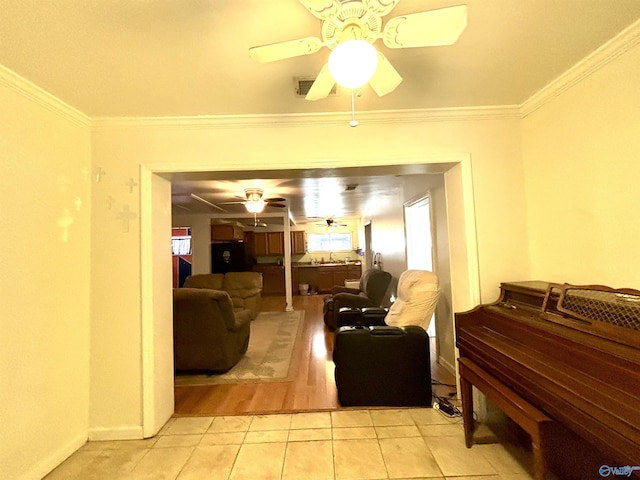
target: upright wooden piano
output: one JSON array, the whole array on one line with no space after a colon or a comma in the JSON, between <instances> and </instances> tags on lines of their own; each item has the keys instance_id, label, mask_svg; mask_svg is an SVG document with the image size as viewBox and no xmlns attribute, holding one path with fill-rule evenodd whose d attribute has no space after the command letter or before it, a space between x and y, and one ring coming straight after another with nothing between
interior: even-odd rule
<instances>
[{"instance_id":1,"label":"upright wooden piano","mask_svg":"<svg viewBox=\"0 0 640 480\"><path fill-rule=\"evenodd\" d=\"M461 390L467 447L472 445L473 423L471 384L475 386L531 434L534 453L535 479L542 479L549 468L560 478L640 478L640 291L596 286L578 286L532 281L501 284L501 295L496 303L479 306L470 311L456 314L456 340L460 355Z\"/></svg>"}]
</instances>

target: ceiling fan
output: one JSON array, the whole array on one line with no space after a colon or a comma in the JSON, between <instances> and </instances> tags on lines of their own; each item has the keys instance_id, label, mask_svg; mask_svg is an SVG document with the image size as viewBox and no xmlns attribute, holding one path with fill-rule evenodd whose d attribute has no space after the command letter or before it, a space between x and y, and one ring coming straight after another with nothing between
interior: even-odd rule
<instances>
[{"instance_id":1,"label":"ceiling fan","mask_svg":"<svg viewBox=\"0 0 640 480\"><path fill-rule=\"evenodd\" d=\"M287 200L281 197L269 198L263 198L264 191L259 188L247 188L243 191L245 192L245 197L237 196L235 197L243 200L241 201L220 202L219 205L232 204L243 204L249 213L260 213L267 206L271 207L284 208L287 206L279 202L284 202Z\"/></svg>"},{"instance_id":2,"label":"ceiling fan","mask_svg":"<svg viewBox=\"0 0 640 480\"><path fill-rule=\"evenodd\" d=\"M257 228L266 228L268 225L259 219L258 220L257 215L258 214L254 213L254 222L252 223L248 223L247 226Z\"/></svg>"},{"instance_id":3,"label":"ceiling fan","mask_svg":"<svg viewBox=\"0 0 640 480\"><path fill-rule=\"evenodd\" d=\"M347 225L348 224L341 223L337 223L335 219L332 217L328 217L321 223L316 223L316 225L321 226L325 226L330 229L337 227L346 227Z\"/></svg>"},{"instance_id":4,"label":"ceiling fan","mask_svg":"<svg viewBox=\"0 0 640 480\"><path fill-rule=\"evenodd\" d=\"M390 13L400 0L298 0L316 17L322 21L321 34L322 38L310 37L249 48L249 53L252 59L264 63L316 53L325 46L332 50L332 57L338 47L345 45L351 40L357 40L370 45L381 38L386 46L392 49L451 45L455 43L467 25L467 5L460 5L399 16L389 19L383 29L382 17ZM402 82L402 78L382 53L368 46L374 53L374 61L377 53L377 67L374 63L372 74L368 82L377 95L382 96L391 92ZM308 100L318 100L327 97L336 83L335 74L330 55L329 61L322 69L305 97Z\"/></svg>"}]
</instances>

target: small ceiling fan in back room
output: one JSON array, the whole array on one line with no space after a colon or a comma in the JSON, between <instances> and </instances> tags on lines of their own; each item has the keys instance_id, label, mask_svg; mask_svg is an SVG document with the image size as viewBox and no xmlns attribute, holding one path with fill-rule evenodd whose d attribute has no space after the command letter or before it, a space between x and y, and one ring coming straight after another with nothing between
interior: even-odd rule
<instances>
[{"instance_id":1,"label":"small ceiling fan in back room","mask_svg":"<svg viewBox=\"0 0 640 480\"><path fill-rule=\"evenodd\" d=\"M324 221L320 223L316 223L316 225L321 226L325 226L330 230L334 229L336 227L344 227L348 225L343 223L338 223L333 217L329 217L325 219L324 220Z\"/></svg>"},{"instance_id":2,"label":"small ceiling fan in back room","mask_svg":"<svg viewBox=\"0 0 640 480\"><path fill-rule=\"evenodd\" d=\"M377 95L382 96L392 92L402 81L402 77L381 52L372 46L380 38L386 47L393 49L453 45L467 26L467 5L460 5L397 16L386 21L383 28L383 19L401 0L297 0L322 22L321 39L314 36L249 48L249 54L255 61L266 63L316 53L324 46L332 50L327 64L323 67L306 95L306 100L319 100L328 96L336 83L346 88L357 89L368 82Z\"/></svg>"},{"instance_id":3,"label":"small ceiling fan in back room","mask_svg":"<svg viewBox=\"0 0 640 480\"><path fill-rule=\"evenodd\" d=\"M248 212L256 214L262 212L266 206L272 207L283 208L287 207L283 202L287 200L281 197L271 198L263 198L264 191L259 188L247 188L243 191L245 192L245 197L237 196L235 197L242 200L240 201L221 202L217 204L221 205L240 204L244 205Z\"/></svg>"}]
</instances>

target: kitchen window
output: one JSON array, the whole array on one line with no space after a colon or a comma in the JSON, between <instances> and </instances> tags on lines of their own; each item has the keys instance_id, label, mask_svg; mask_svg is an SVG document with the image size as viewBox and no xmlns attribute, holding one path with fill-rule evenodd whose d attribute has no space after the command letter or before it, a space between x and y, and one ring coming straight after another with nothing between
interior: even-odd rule
<instances>
[{"instance_id":1,"label":"kitchen window","mask_svg":"<svg viewBox=\"0 0 640 480\"><path fill-rule=\"evenodd\" d=\"M353 250L352 241L352 233L329 233L321 234L309 233L307 236L307 249L309 253L318 252L326 252L349 251Z\"/></svg>"}]
</instances>

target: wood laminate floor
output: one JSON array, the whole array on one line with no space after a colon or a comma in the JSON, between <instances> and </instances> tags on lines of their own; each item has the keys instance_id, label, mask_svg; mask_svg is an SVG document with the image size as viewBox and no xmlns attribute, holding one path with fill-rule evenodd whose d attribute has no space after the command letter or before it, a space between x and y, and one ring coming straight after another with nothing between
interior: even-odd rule
<instances>
[{"instance_id":1,"label":"wood laminate floor","mask_svg":"<svg viewBox=\"0 0 640 480\"><path fill-rule=\"evenodd\" d=\"M293 310L304 310L305 314L302 337L302 347L297 350L298 357L294 360L296 375L292 380L279 382L258 382L203 386L175 387L175 416L242 415L251 414L284 413L339 410L332 358L333 346L333 333L324 326L322 312L322 295L312 296L293 296ZM438 382L451 385L455 383L455 378L445 369L433 361L435 347L432 342L432 377ZM261 311L285 311L285 298L267 296L262 299ZM433 390L439 395L445 396L454 391L455 387L436 385Z\"/></svg>"}]
</instances>

